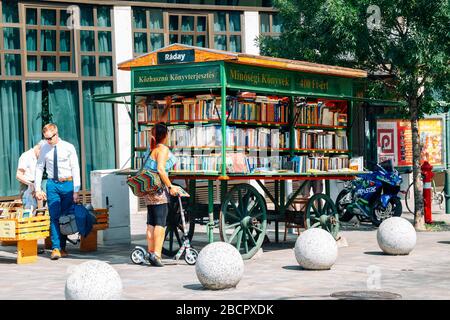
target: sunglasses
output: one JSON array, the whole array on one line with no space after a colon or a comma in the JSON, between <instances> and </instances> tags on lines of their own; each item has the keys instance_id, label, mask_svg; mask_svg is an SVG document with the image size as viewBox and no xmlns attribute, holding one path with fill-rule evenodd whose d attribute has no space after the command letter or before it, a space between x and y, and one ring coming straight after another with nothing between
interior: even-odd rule
<instances>
[{"instance_id":1,"label":"sunglasses","mask_svg":"<svg viewBox=\"0 0 450 320\"><path fill-rule=\"evenodd\" d=\"M50 141L55 137L57 133L54 134L54 135L48 138L44 137L45 140Z\"/></svg>"}]
</instances>

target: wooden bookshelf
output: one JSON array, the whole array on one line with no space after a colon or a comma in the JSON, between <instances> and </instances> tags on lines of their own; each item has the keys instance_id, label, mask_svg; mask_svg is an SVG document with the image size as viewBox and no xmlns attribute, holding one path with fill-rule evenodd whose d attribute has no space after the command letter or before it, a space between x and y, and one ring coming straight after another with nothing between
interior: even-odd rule
<instances>
[{"instance_id":1,"label":"wooden bookshelf","mask_svg":"<svg viewBox=\"0 0 450 320\"><path fill-rule=\"evenodd\" d=\"M227 152L228 151L242 151L253 150L260 151L264 150L269 151L273 150L274 151L285 152L289 152L289 148L274 148L254 147L250 147L238 146L236 147L226 147ZM177 147L169 146L169 149L174 150L182 149L186 149L197 150L197 149L204 150L217 150L221 149L221 146L195 146ZM147 147L135 147L135 151L147 151Z\"/></svg>"},{"instance_id":2,"label":"wooden bookshelf","mask_svg":"<svg viewBox=\"0 0 450 320\"><path fill-rule=\"evenodd\" d=\"M210 123L212 124L217 123L215 124L220 124L220 120L176 120L172 121L168 121L163 123L168 126L179 125L193 125L196 123L208 124ZM153 126L161 121L148 121L146 122L138 122L139 125L148 126Z\"/></svg>"},{"instance_id":3,"label":"wooden bookshelf","mask_svg":"<svg viewBox=\"0 0 450 320\"><path fill-rule=\"evenodd\" d=\"M294 153L318 153L337 154L344 154L349 153L349 150L328 149L293 149Z\"/></svg>"},{"instance_id":4,"label":"wooden bookshelf","mask_svg":"<svg viewBox=\"0 0 450 320\"><path fill-rule=\"evenodd\" d=\"M287 122L263 122L259 121L241 120L227 120L227 125L243 125L250 126L248 125L267 127L278 127L287 126L290 124ZM220 124L220 120L176 120L172 121L168 121L164 123L168 126L181 125L194 125L199 123L206 124ZM158 123L160 121L151 121L149 122L138 122L139 125L148 126L152 126Z\"/></svg>"},{"instance_id":5,"label":"wooden bookshelf","mask_svg":"<svg viewBox=\"0 0 450 320\"><path fill-rule=\"evenodd\" d=\"M290 124L286 122L263 122L259 121L243 120L229 120L228 119L227 124L234 125L246 125L246 126L250 125L268 127L278 127L287 126Z\"/></svg>"},{"instance_id":6,"label":"wooden bookshelf","mask_svg":"<svg viewBox=\"0 0 450 320\"><path fill-rule=\"evenodd\" d=\"M334 126L330 125L312 124L299 124L295 125L296 130L297 129L307 129L326 130L345 130L349 127L345 126Z\"/></svg>"}]
</instances>

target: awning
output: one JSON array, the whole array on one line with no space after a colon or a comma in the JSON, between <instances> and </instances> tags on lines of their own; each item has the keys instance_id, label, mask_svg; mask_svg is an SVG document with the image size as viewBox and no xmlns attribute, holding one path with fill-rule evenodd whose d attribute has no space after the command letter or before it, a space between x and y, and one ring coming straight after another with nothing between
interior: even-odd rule
<instances>
[{"instance_id":1,"label":"awning","mask_svg":"<svg viewBox=\"0 0 450 320\"><path fill-rule=\"evenodd\" d=\"M131 103L131 98L132 92L125 92L123 93L101 94L94 94L92 100L93 102L106 103L125 104L130 105ZM144 97L146 96L139 96L135 94L135 101L139 101L146 98Z\"/></svg>"},{"instance_id":2,"label":"awning","mask_svg":"<svg viewBox=\"0 0 450 320\"><path fill-rule=\"evenodd\" d=\"M330 99L337 100L347 100L357 102L361 102L366 103L371 106L402 106L406 105L406 102L402 101L386 100L369 98L365 98L348 96L330 96L324 95L312 94L311 97ZM106 103L110 103L130 105L131 103L131 96L134 92L123 92L125 93L101 94L97 94L93 95L93 102ZM135 101L138 102L146 97L146 92L135 92ZM301 96L303 95L291 93L290 94L279 92L280 95L297 95ZM147 94L154 94L154 92L150 92ZM305 97L309 97L311 95L304 95ZM277 90L274 90L275 95Z\"/></svg>"}]
</instances>

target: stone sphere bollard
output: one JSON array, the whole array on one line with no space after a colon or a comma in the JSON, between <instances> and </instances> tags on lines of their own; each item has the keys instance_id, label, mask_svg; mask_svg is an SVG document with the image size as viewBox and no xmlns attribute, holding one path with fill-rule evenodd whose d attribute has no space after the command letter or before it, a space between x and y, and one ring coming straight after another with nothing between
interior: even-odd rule
<instances>
[{"instance_id":1,"label":"stone sphere bollard","mask_svg":"<svg viewBox=\"0 0 450 320\"><path fill-rule=\"evenodd\" d=\"M414 248L416 244L416 232L412 224L406 219L399 217L391 217L382 222L377 231L377 240L379 246L384 253L392 255L408 255Z\"/></svg>"},{"instance_id":2,"label":"stone sphere bollard","mask_svg":"<svg viewBox=\"0 0 450 320\"><path fill-rule=\"evenodd\" d=\"M195 268L198 279L205 289L217 290L236 287L243 275L244 269L244 265L242 257L236 248L230 244L223 242L214 242L204 247L199 253Z\"/></svg>"},{"instance_id":3,"label":"stone sphere bollard","mask_svg":"<svg viewBox=\"0 0 450 320\"><path fill-rule=\"evenodd\" d=\"M295 256L299 265L305 269L314 270L327 270L331 268L337 259L338 249L336 242L332 235L328 232L319 228L311 228L301 233L299 237L297 238L294 251L295 251Z\"/></svg>"},{"instance_id":4,"label":"stone sphere bollard","mask_svg":"<svg viewBox=\"0 0 450 320\"><path fill-rule=\"evenodd\" d=\"M114 300L121 299L122 293L122 282L120 277L116 270L108 264L104 262L96 260L92 260L81 264L77 266L73 267L72 271L66 281L65 290L65 296L67 300Z\"/></svg>"}]
</instances>

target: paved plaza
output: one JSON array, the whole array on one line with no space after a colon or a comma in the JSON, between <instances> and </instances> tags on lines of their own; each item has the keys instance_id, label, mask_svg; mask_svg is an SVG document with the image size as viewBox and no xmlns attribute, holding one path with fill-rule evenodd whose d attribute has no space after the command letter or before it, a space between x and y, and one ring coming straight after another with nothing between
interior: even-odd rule
<instances>
[{"instance_id":1,"label":"paved plaza","mask_svg":"<svg viewBox=\"0 0 450 320\"><path fill-rule=\"evenodd\" d=\"M349 224L343 225L341 235L348 241L348 246L340 247L337 261L330 271L308 271L300 269L295 258L293 250L296 234L288 234L288 241L283 242L283 233L280 233L280 243L274 243L273 223L269 227L269 237L271 241L263 247L263 253L251 260L245 262L245 273L237 288L220 291L203 290L195 274L195 267L189 266L182 260L177 264L169 259L165 259L167 266L160 268L132 264L129 258L130 249L136 244L145 245L145 214L132 215L132 246L99 246L98 252L82 253L73 244L68 246L70 256L56 261L49 260L50 251L40 255L36 264L16 265L15 247L0 247L0 266L3 275L0 279L0 299L36 299L45 300L64 299L65 282L71 267L86 261L96 259L110 263L122 277L124 292L124 299L234 299L242 300L255 299L334 299L331 294L342 291L364 291L371 290L384 291L401 295L402 299L450 299L450 231L421 232L417 233L417 245L409 256L388 256L381 253L376 240L376 229L367 224L356 226ZM200 248L206 244L206 236L199 225L194 236L194 246ZM450 215L438 214L434 218L448 223ZM405 214L404 217L411 219L411 215Z\"/></svg>"}]
</instances>

